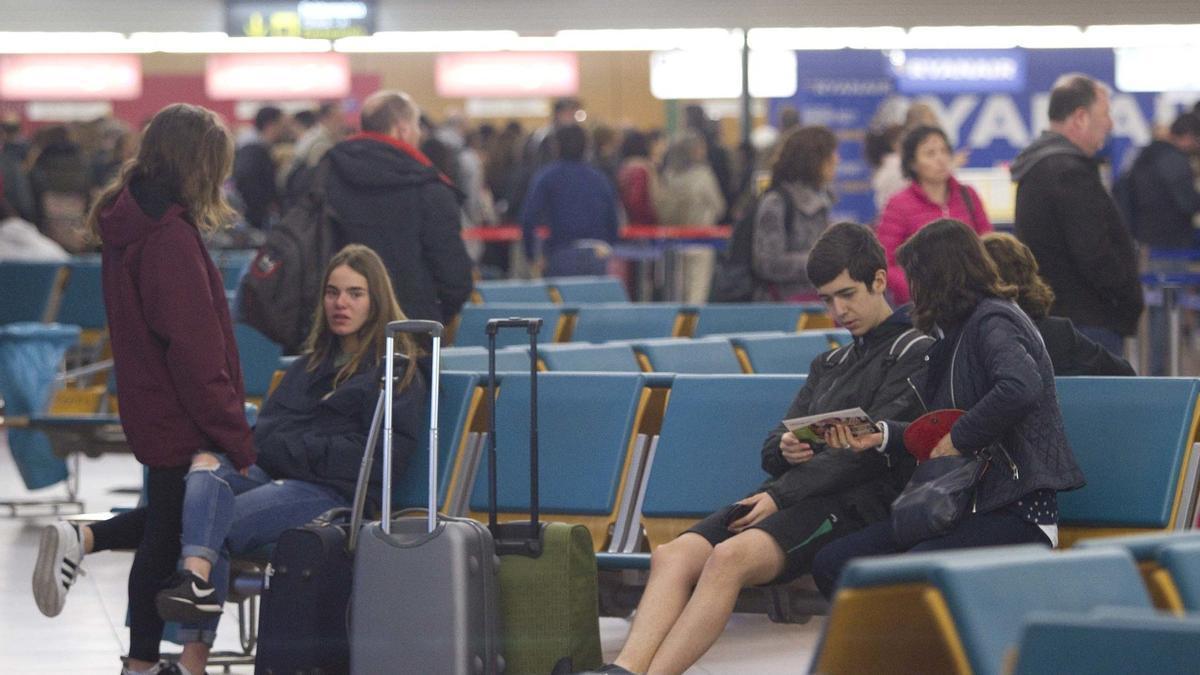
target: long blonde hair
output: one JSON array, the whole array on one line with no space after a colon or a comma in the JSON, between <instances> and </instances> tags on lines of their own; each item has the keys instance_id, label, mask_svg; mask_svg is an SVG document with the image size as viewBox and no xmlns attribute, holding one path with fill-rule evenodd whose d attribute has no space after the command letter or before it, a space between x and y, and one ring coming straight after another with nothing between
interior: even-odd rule
<instances>
[{"instance_id":1,"label":"long blonde hair","mask_svg":"<svg viewBox=\"0 0 1200 675\"><path fill-rule=\"evenodd\" d=\"M88 215L87 226L95 238L99 239L98 223L100 215L135 178L147 178L171 188L175 199L185 208L192 223L206 234L232 223L236 215L222 194L222 184L231 171L234 153L232 137L218 116L212 111L202 107L186 104L172 104L159 111L145 128L137 156L124 165L116 178L102 191Z\"/></svg>"},{"instance_id":2,"label":"long blonde hair","mask_svg":"<svg viewBox=\"0 0 1200 675\"><path fill-rule=\"evenodd\" d=\"M334 255L327 266L321 287L322 297L333 271L344 265L366 278L370 306L367 319L357 333L359 348L338 372L334 380L335 388L356 372L368 357L372 365L379 365L386 353L386 327L389 322L406 319L397 302L387 270L379 256L369 247L351 243ZM304 350L309 359L307 370L312 371L339 349L338 337L329 329L323 299L319 299ZM409 334L397 334L398 352L409 360L399 386L401 390L410 383L415 374L417 350L415 342Z\"/></svg>"}]
</instances>

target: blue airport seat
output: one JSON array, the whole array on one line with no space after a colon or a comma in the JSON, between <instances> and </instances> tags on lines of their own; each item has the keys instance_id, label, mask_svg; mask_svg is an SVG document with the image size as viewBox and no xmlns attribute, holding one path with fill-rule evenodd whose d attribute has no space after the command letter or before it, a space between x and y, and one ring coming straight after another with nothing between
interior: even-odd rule
<instances>
[{"instance_id":1,"label":"blue airport seat","mask_svg":"<svg viewBox=\"0 0 1200 675\"><path fill-rule=\"evenodd\" d=\"M815 358L831 349L830 335L827 331L816 330L786 335L757 335L731 336L730 340L735 350L740 351L753 373L806 374L810 371L811 363Z\"/></svg>"},{"instance_id":2,"label":"blue airport seat","mask_svg":"<svg viewBox=\"0 0 1200 675\"><path fill-rule=\"evenodd\" d=\"M735 304L716 303L698 306L698 321L693 335L699 337L717 334L756 331L776 331L793 332L797 330L801 318L804 313L804 307L795 303L757 303Z\"/></svg>"},{"instance_id":3,"label":"blue airport seat","mask_svg":"<svg viewBox=\"0 0 1200 675\"><path fill-rule=\"evenodd\" d=\"M1182 601L1183 609L1189 612L1200 612L1200 540L1174 542L1163 547L1158 556L1159 562L1172 579Z\"/></svg>"},{"instance_id":4,"label":"blue airport seat","mask_svg":"<svg viewBox=\"0 0 1200 675\"><path fill-rule=\"evenodd\" d=\"M1168 545L1183 542L1200 542L1200 531L1186 531L1184 532L1161 532L1133 535L1091 538L1082 540L1075 544L1074 548L1089 548L1115 546L1128 550L1138 562L1156 561L1161 551Z\"/></svg>"},{"instance_id":5,"label":"blue airport seat","mask_svg":"<svg viewBox=\"0 0 1200 675\"><path fill-rule=\"evenodd\" d=\"M693 522L732 502L742 498L759 486L768 476L761 468L760 449L762 440L783 418L791 402L806 380L804 375L677 375L673 381L667 406L646 481L641 512L651 544L655 546L673 538ZM681 519L691 520L683 525Z\"/></svg>"},{"instance_id":6,"label":"blue airport seat","mask_svg":"<svg viewBox=\"0 0 1200 675\"><path fill-rule=\"evenodd\" d=\"M486 347L449 347L443 349L441 354L442 362L442 369L446 371L466 371L486 374L488 370L488 355ZM530 372L530 359L527 346L518 346L497 349L496 356L496 366L497 372Z\"/></svg>"},{"instance_id":7,"label":"blue airport seat","mask_svg":"<svg viewBox=\"0 0 1200 675\"><path fill-rule=\"evenodd\" d=\"M220 271L225 289L234 291L238 289L242 275L256 255L257 251L252 249L240 250L223 250L218 253L215 261Z\"/></svg>"},{"instance_id":8,"label":"blue airport seat","mask_svg":"<svg viewBox=\"0 0 1200 675\"><path fill-rule=\"evenodd\" d=\"M249 325L241 323L234 323L234 336L237 343L246 396L261 399L267 395L275 372L281 367L282 347Z\"/></svg>"},{"instance_id":9,"label":"blue airport seat","mask_svg":"<svg viewBox=\"0 0 1200 675\"><path fill-rule=\"evenodd\" d=\"M541 318L543 323L538 339L539 344L556 342L560 329L559 325L563 313L574 313L574 308L548 303L536 304L501 303L482 305L467 305L463 307L458 319L453 338L453 346L458 347L476 346L485 347L488 343L485 328L488 320L495 318L519 317L524 318ZM499 332L497 336L497 347L528 345L528 334L518 329L508 329Z\"/></svg>"},{"instance_id":10,"label":"blue airport seat","mask_svg":"<svg viewBox=\"0 0 1200 675\"><path fill-rule=\"evenodd\" d=\"M920 663L927 672L974 672L982 675L1001 674L1006 653L1017 642L1027 614L1037 610L1087 611L1104 605L1148 609L1152 607L1131 554L1117 547L1053 552L1044 546L1028 545L862 558L851 561L843 573L822 644L814 662L816 672L874 671L884 666L901 673ZM890 631L880 630L879 620L903 620Z\"/></svg>"},{"instance_id":11,"label":"blue airport seat","mask_svg":"<svg viewBox=\"0 0 1200 675\"><path fill-rule=\"evenodd\" d=\"M1064 673L1087 673L1091 675L1122 675L1141 672L1159 675L1193 675L1197 670L1198 659L1197 646L1200 642L1200 615L1179 617L1151 611L1114 607L1105 607L1085 613L1039 611L1028 614L1022 631L1014 675L1060 675Z\"/></svg>"},{"instance_id":12,"label":"blue airport seat","mask_svg":"<svg viewBox=\"0 0 1200 675\"><path fill-rule=\"evenodd\" d=\"M587 524L597 545L601 545L617 512L620 490L636 427L643 412L645 380L637 373L552 373L538 375L540 509L546 518ZM529 505L529 431L530 385L528 374L506 374L499 385L496 402L498 475L497 504L503 519L527 520ZM487 450L484 446L469 503L472 517L485 518L488 508Z\"/></svg>"},{"instance_id":13,"label":"blue airport seat","mask_svg":"<svg viewBox=\"0 0 1200 675\"><path fill-rule=\"evenodd\" d=\"M76 325L86 330L96 330L106 328L107 320L102 285L101 262L98 256L76 257L68 265L70 272L60 305L57 322Z\"/></svg>"},{"instance_id":14,"label":"blue airport seat","mask_svg":"<svg viewBox=\"0 0 1200 675\"><path fill-rule=\"evenodd\" d=\"M682 313L686 311L685 306L677 303L612 303L612 304L579 305L574 328L570 336L570 341L599 343L622 340L675 337L682 335Z\"/></svg>"},{"instance_id":15,"label":"blue airport seat","mask_svg":"<svg viewBox=\"0 0 1200 675\"><path fill-rule=\"evenodd\" d=\"M55 319L68 268L63 263L22 262L0 262L0 288L5 289L0 295L0 325L19 322L51 322Z\"/></svg>"},{"instance_id":16,"label":"blue airport seat","mask_svg":"<svg viewBox=\"0 0 1200 675\"><path fill-rule=\"evenodd\" d=\"M546 303L552 301L545 281L538 279L534 280L510 280L482 281L477 283L474 289L482 303Z\"/></svg>"},{"instance_id":17,"label":"blue airport seat","mask_svg":"<svg viewBox=\"0 0 1200 675\"><path fill-rule=\"evenodd\" d=\"M1070 445L1088 483L1084 488L1059 494L1060 527L1077 528L1094 527L1156 529L1181 529L1184 525L1176 500L1193 440L1197 398L1200 394L1200 380L1189 378L1114 377L1110 378L1066 377L1056 379L1059 400Z\"/></svg>"},{"instance_id":18,"label":"blue airport seat","mask_svg":"<svg viewBox=\"0 0 1200 675\"><path fill-rule=\"evenodd\" d=\"M555 301L570 304L607 303L617 303L630 302L625 287L619 278L606 276L594 277L580 277L553 277L545 279L545 283L551 291L551 297L557 296Z\"/></svg>"},{"instance_id":19,"label":"blue airport seat","mask_svg":"<svg viewBox=\"0 0 1200 675\"><path fill-rule=\"evenodd\" d=\"M672 339L636 341L632 343L635 352L644 357L651 371L687 374L740 374L744 372L731 345L729 340L721 338L705 338L699 339L680 338Z\"/></svg>"},{"instance_id":20,"label":"blue airport seat","mask_svg":"<svg viewBox=\"0 0 1200 675\"><path fill-rule=\"evenodd\" d=\"M483 399L483 394L479 387L482 376L473 373L443 371L439 386L439 446L438 450L439 496L438 502L440 510L445 510L455 458L462 450L465 444L472 415ZM394 509L428 507L429 442L427 429L422 434L417 447L400 479L393 488ZM427 409L424 418L428 419Z\"/></svg>"},{"instance_id":21,"label":"blue airport seat","mask_svg":"<svg viewBox=\"0 0 1200 675\"><path fill-rule=\"evenodd\" d=\"M560 343L558 344L539 345L539 357L549 371L635 372L641 370L631 345L622 343L597 344L581 343Z\"/></svg>"}]
</instances>

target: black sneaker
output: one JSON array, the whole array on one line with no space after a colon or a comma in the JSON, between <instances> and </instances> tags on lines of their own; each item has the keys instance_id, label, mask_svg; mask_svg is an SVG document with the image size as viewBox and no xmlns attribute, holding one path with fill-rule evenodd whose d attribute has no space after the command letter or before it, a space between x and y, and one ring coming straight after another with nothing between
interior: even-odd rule
<instances>
[{"instance_id":1,"label":"black sneaker","mask_svg":"<svg viewBox=\"0 0 1200 675\"><path fill-rule=\"evenodd\" d=\"M156 606L162 620L184 623L198 623L220 614L223 608L216 596L214 587L191 572L185 570L176 573L168 583L168 587L158 593L156 597Z\"/></svg>"}]
</instances>

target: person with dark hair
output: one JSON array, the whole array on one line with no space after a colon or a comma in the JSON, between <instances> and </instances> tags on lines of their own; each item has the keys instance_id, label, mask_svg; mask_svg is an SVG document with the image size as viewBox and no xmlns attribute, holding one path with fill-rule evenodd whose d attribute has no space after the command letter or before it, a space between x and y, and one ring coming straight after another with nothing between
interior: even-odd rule
<instances>
[{"instance_id":1,"label":"person with dark hair","mask_svg":"<svg viewBox=\"0 0 1200 675\"><path fill-rule=\"evenodd\" d=\"M906 551L928 551L1034 542L1055 547L1058 541L1056 492L1080 488L1085 481L1069 447L1056 394L1053 368L1048 351L1030 318L1012 301L1018 290L1003 283L977 234L964 222L943 218L921 229L899 249L898 258L907 275L914 299L913 320L918 328L929 332L938 340L929 350L926 378L918 384L922 402L931 410L955 408L966 411L932 450L929 461L951 456L980 456L991 464L974 490L973 508L943 534L911 545L899 544L890 519L881 520L820 550L813 563L813 577L824 596L832 598L840 572L851 559ZM903 439L908 423L882 418L879 433L853 437L845 427L834 427L831 444L866 454L882 452L894 462L911 457Z\"/></svg>"},{"instance_id":2,"label":"person with dark hair","mask_svg":"<svg viewBox=\"0 0 1200 675\"><path fill-rule=\"evenodd\" d=\"M34 136L33 144L25 164L29 167L28 176L36 211L35 222L42 232L72 253L78 253L86 248L83 222L87 212L93 186L87 159L73 129L65 125L59 124L41 128Z\"/></svg>"},{"instance_id":3,"label":"person with dark hair","mask_svg":"<svg viewBox=\"0 0 1200 675\"><path fill-rule=\"evenodd\" d=\"M41 233L36 226L22 218L11 206L3 193L4 182L0 180L0 261L28 261L67 262L72 257L61 245Z\"/></svg>"},{"instance_id":4,"label":"person with dark hair","mask_svg":"<svg viewBox=\"0 0 1200 675\"><path fill-rule=\"evenodd\" d=\"M729 151L722 145L717 125L710 119L702 106L693 104L685 107L685 128L698 134L704 141L706 149L706 160L716 178L723 200L727 205L732 204L735 198L734 187L733 166ZM725 214L721 214L719 221L725 221Z\"/></svg>"},{"instance_id":5,"label":"person with dark hair","mask_svg":"<svg viewBox=\"0 0 1200 675\"><path fill-rule=\"evenodd\" d=\"M1042 274L1057 296L1051 314L1070 318L1080 331L1115 354L1123 353L1123 337L1135 334L1144 303L1133 242L1114 201L1103 185L1095 158L1112 128L1107 87L1085 75L1066 75L1054 86L1049 103L1050 128L1020 154L1011 166L1012 178L1018 183L1015 211L1015 235L1033 251Z\"/></svg>"},{"instance_id":6,"label":"person with dark hair","mask_svg":"<svg viewBox=\"0 0 1200 675\"><path fill-rule=\"evenodd\" d=\"M400 307L408 318L450 323L469 297L473 286L472 265L461 235L461 207L463 196L420 149L420 109L408 94L398 91L382 90L365 99L361 112L361 133L335 144L321 161L329 163L324 195L333 220L334 247L355 243L364 244L379 254L388 270Z\"/></svg>"},{"instance_id":7,"label":"person with dark hair","mask_svg":"<svg viewBox=\"0 0 1200 675\"><path fill-rule=\"evenodd\" d=\"M657 547L652 554L650 577L624 645L615 662L602 671L610 673L682 673L695 663L720 636L742 587L785 582L808 572L815 554L830 543L888 516L890 504L915 467L911 458L899 457L894 461L879 452L858 453L826 443L809 444L801 442L781 424L770 431L761 447L762 468L772 476L754 494L701 520L672 541ZM933 340L914 329L905 310L892 311L886 299L886 262L883 250L870 228L846 222L830 226L814 245L807 270L831 314L854 338L852 343L820 355L812 361L808 378L782 419L860 407L876 419L913 419L921 409L908 380L924 371L924 354ZM749 510L737 517L732 509Z\"/></svg>"},{"instance_id":8,"label":"person with dark hair","mask_svg":"<svg viewBox=\"0 0 1200 675\"><path fill-rule=\"evenodd\" d=\"M816 286L805 274L812 247L828 223L835 197L830 189L838 166L837 138L827 127L807 126L795 129L782 139L772 163L770 187L759 203L754 218L752 264L754 274L760 283L755 295L756 300L811 300L816 297Z\"/></svg>"},{"instance_id":9,"label":"person with dark hair","mask_svg":"<svg viewBox=\"0 0 1200 675\"><path fill-rule=\"evenodd\" d=\"M524 249L535 270L553 276L604 274L610 244L616 241L618 233L617 197L611 184L601 172L584 161L587 145L587 134L579 125L569 124L559 128L555 134L559 159L545 166L534 177L521 213ZM538 236L536 230L539 225L546 225L550 234L543 247L541 261L537 254Z\"/></svg>"},{"instance_id":10,"label":"person with dark hair","mask_svg":"<svg viewBox=\"0 0 1200 675\"><path fill-rule=\"evenodd\" d=\"M994 232L982 236L985 250L996 266L1001 280L1017 289L1016 303L1033 320L1047 347L1056 376L1132 376L1136 373L1126 360L1112 354L1076 330L1069 318L1049 316L1049 311L1054 299L1053 291L1038 274L1038 265L1031 251L1011 234Z\"/></svg>"},{"instance_id":11,"label":"person with dark hair","mask_svg":"<svg viewBox=\"0 0 1200 675\"><path fill-rule=\"evenodd\" d=\"M650 145L647 135L635 129L627 129L620 148L621 163L617 175L618 192L629 222L633 224L653 225L660 222L655 204L659 196L658 174L650 157Z\"/></svg>"},{"instance_id":12,"label":"person with dark hair","mask_svg":"<svg viewBox=\"0 0 1200 675\"><path fill-rule=\"evenodd\" d=\"M512 215L520 214L535 175L548 164L560 158L556 132L562 127L580 124L586 117L581 101L573 97L563 97L555 100L552 105L552 112L549 122L533 131L525 140L517 170L508 193L510 205L508 212Z\"/></svg>"},{"instance_id":13,"label":"person with dark hair","mask_svg":"<svg viewBox=\"0 0 1200 675\"><path fill-rule=\"evenodd\" d=\"M918 126L907 133L901 142L900 163L903 174L910 182L907 188L892 196L881 214L877 235L887 251L889 263L889 287L897 304L909 302L909 290L903 271L895 260L896 249L922 227L939 218L952 217L967 223L980 235L991 231L992 227L979 197L972 187L957 182L952 173L953 155L946 132L935 126Z\"/></svg>"},{"instance_id":14,"label":"person with dark hair","mask_svg":"<svg viewBox=\"0 0 1200 675\"><path fill-rule=\"evenodd\" d=\"M242 138L235 155L233 176L235 185L244 207L243 217L251 227L262 230L269 228L279 209L277 182L277 167L272 154L272 147L281 141L288 132L287 120L282 110L274 106L264 106L256 112L252 131Z\"/></svg>"}]
</instances>

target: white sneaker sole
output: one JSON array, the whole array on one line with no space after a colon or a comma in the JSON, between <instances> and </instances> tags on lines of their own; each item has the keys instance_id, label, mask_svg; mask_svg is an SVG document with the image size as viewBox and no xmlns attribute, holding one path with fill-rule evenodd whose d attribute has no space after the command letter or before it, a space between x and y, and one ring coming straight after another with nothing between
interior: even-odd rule
<instances>
[{"instance_id":1,"label":"white sneaker sole","mask_svg":"<svg viewBox=\"0 0 1200 675\"><path fill-rule=\"evenodd\" d=\"M57 569L61 564L63 552L68 543L62 538L68 534L58 527L53 525L43 528L40 541L39 552L34 571L32 582L32 588L36 604L41 612L48 617L54 617L61 613L64 606L67 589L63 589L56 573Z\"/></svg>"}]
</instances>

